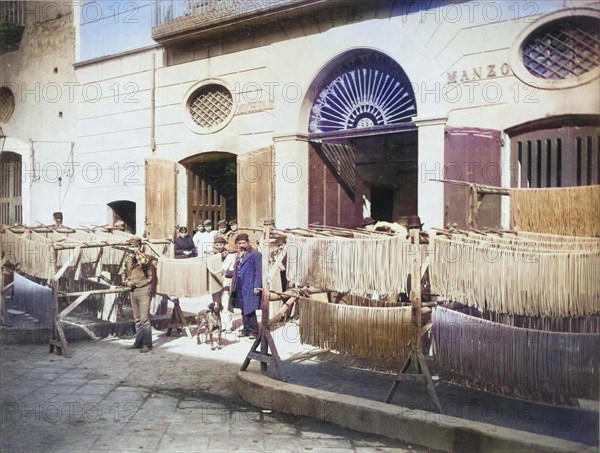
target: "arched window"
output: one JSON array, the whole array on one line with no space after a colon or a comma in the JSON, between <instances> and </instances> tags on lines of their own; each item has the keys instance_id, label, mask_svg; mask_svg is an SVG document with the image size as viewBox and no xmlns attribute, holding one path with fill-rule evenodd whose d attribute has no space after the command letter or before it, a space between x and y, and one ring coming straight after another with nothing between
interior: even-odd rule
<instances>
[{"instance_id":1,"label":"arched window","mask_svg":"<svg viewBox=\"0 0 600 453\"><path fill-rule=\"evenodd\" d=\"M321 89L311 110L309 125L309 132L314 133L334 132L352 129L397 125L410 122L417 113L413 89L405 73L397 63L385 55L368 53L356 57L342 65L326 80L325 87Z\"/></svg>"}]
</instances>

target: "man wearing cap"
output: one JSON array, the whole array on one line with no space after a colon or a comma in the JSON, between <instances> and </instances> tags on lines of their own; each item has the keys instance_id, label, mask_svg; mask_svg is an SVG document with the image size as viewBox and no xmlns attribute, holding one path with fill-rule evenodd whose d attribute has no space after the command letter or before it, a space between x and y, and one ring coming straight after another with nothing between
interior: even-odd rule
<instances>
[{"instance_id":1,"label":"man wearing cap","mask_svg":"<svg viewBox=\"0 0 600 453\"><path fill-rule=\"evenodd\" d=\"M227 222L224 220L220 220L217 224L217 230L215 233L215 238L217 237L221 237L225 238L227 231Z\"/></svg>"},{"instance_id":2,"label":"man wearing cap","mask_svg":"<svg viewBox=\"0 0 600 453\"><path fill-rule=\"evenodd\" d=\"M197 249L198 256L212 253L215 235L215 233L212 229L212 222L209 218L203 222L204 232L199 232L194 235L193 240L195 245Z\"/></svg>"},{"instance_id":3,"label":"man wearing cap","mask_svg":"<svg viewBox=\"0 0 600 453\"><path fill-rule=\"evenodd\" d=\"M54 225L52 226L57 227L62 227L63 225L63 213L61 212L54 212L53 215Z\"/></svg>"},{"instance_id":4,"label":"man wearing cap","mask_svg":"<svg viewBox=\"0 0 600 453\"><path fill-rule=\"evenodd\" d=\"M377 222L373 218L369 217L364 217L366 218L363 218L360 224L360 227L366 229L370 230L374 230L374 226Z\"/></svg>"},{"instance_id":5,"label":"man wearing cap","mask_svg":"<svg viewBox=\"0 0 600 453\"><path fill-rule=\"evenodd\" d=\"M234 253L238 250L236 248L235 240L238 234L238 224L236 219L232 219L229 223L230 227L230 231L226 232L225 238L227 241L227 249L230 253Z\"/></svg>"},{"instance_id":6,"label":"man wearing cap","mask_svg":"<svg viewBox=\"0 0 600 453\"><path fill-rule=\"evenodd\" d=\"M222 290L212 294L212 300L221 307L221 316L222 328L223 330L230 329L232 324L232 318L233 308L230 303L230 297L229 293L231 282L231 278L225 277L226 271L229 270L233 271L233 266L235 262L235 254L229 254L225 248L226 244L226 240L220 236L216 236L214 242L213 254L220 254L223 261L222 262L221 270L219 275L223 276L222 285Z\"/></svg>"},{"instance_id":7,"label":"man wearing cap","mask_svg":"<svg viewBox=\"0 0 600 453\"><path fill-rule=\"evenodd\" d=\"M121 271L122 285L131 288L130 299L132 309L135 322L136 334L135 340L132 349L140 349L140 353L146 353L150 351L152 347L152 334L150 320L150 304L152 283L154 275L154 271L153 266L149 259L142 253L142 239L135 236L126 241L132 247L125 260Z\"/></svg>"},{"instance_id":8,"label":"man wearing cap","mask_svg":"<svg viewBox=\"0 0 600 453\"><path fill-rule=\"evenodd\" d=\"M260 308L260 296L262 289L262 255L250 245L248 234L244 233L239 233L236 238L237 252L233 270L226 272L226 276L232 278L230 293L233 307L242 310L243 320L243 328L239 336L244 337L248 336L253 339L258 333L258 324L256 314L256 310Z\"/></svg>"},{"instance_id":9,"label":"man wearing cap","mask_svg":"<svg viewBox=\"0 0 600 453\"><path fill-rule=\"evenodd\" d=\"M406 228L410 230L411 229L417 229L421 230L424 224L423 222L422 224L420 217L417 215L409 215L406 222L407 223Z\"/></svg>"}]
</instances>

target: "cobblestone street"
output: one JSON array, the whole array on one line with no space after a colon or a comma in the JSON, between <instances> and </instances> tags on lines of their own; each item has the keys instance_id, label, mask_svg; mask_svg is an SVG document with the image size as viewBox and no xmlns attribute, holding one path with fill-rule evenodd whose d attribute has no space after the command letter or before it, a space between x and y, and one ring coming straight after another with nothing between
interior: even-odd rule
<instances>
[{"instance_id":1,"label":"cobblestone street","mask_svg":"<svg viewBox=\"0 0 600 453\"><path fill-rule=\"evenodd\" d=\"M208 345L196 345L195 340L183 336L178 338L160 337L151 353L143 354L125 348L132 341L114 340L72 343L72 359L48 353L47 345L2 345L0 362L1 424L0 450L4 453L29 452L176 452L225 452L238 451L281 452L322 451L331 452L366 451L424 452L429 450L417 448L386 438L359 433L332 425L294 416L264 412L241 401L235 393L235 374L241 363L239 359L249 348L249 342L233 342L221 351L210 351Z\"/></svg>"}]
</instances>

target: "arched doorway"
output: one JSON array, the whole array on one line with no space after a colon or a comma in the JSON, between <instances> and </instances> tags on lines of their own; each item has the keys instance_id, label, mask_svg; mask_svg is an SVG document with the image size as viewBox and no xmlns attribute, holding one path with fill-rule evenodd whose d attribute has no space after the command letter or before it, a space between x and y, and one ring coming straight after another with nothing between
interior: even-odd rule
<instances>
[{"instance_id":1,"label":"arched doorway","mask_svg":"<svg viewBox=\"0 0 600 453\"><path fill-rule=\"evenodd\" d=\"M316 94L310 113L309 128L310 155L309 198L309 223L355 227L365 215L380 220L391 221L398 217L417 213L418 153L417 129L413 122L417 112L413 89L408 78L398 63L382 53L362 50L352 52L330 64L314 82L312 88Z\"/></svg>"},{"instance_id":2,"label":"arched doorway","mask_svg":"<svg viewBox=\"0 0 600 453\"><path fill-rule=\"evenodd\" d=\"M223 219L228 221L237 217L237 160L236 155L225 152L210 152L190 157L180 163L187 169L187 227L191 232L199 221L210 219L215 226L218 221Z\"/></svg>"},{"instance_id":3,"label":"arched doorway","mask_svg":"<svg viewBox=\"0 0 600 453\"><path fill-rule=\"evenodd\" d=\"M108 203L109 208L111 208L112 212L112 220L113 224L119 220L123 221L125 230L132 233L136 233L136 203L131 201L125 200L121 200Z\"/></svg>"}]
</instances>

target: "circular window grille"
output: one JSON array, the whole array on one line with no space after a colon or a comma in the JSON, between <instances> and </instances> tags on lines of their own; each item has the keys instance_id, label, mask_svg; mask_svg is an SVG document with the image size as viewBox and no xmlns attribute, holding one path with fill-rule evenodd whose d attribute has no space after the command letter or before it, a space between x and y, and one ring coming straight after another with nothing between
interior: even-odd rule
<instances>
[{"instance_id":1,"label":"circular window grille","mask_svg":"<svg viewBox=\"0 0 600 453\"><path fill-rule=\"evenodd\" d=\"M566 19L561 19L551 22L537 30L524 40L521 50L523 63L526 69L533 75L539 78L553 80L562 80L580 76L598 67L600 62L600 21L592 17L579 16Z\"/></svg>"},{"instance_id":2,"label":"circular window grille","mask_svg":"<svg viewBox=\"0 0 600 453\"><path fill-rule=\"evenodd\" d=\"M203 86L199 89L191 96L189 104L189 111L194 122L198 125L204 128L210 128L218 125L225 121L231 113L233 106L233 99L229 90L222 85L214 84L209 84Z\"/></svg>"},{"instance_id":3,"label":"circular window grille","mask_svg":"<svg viewBox=\"0 0 600 453\"><path fill-rule=\"evenodd\" d=\"M6 123L10 119L14 111L15 105L15 99L13 94L11 90L5 86L0 89L0 123Z\"/></svg>"}]
</instances>

